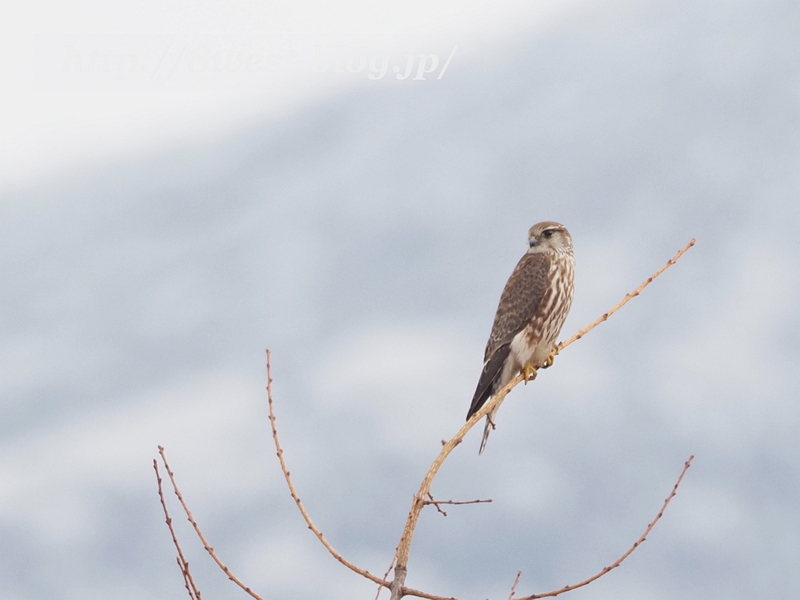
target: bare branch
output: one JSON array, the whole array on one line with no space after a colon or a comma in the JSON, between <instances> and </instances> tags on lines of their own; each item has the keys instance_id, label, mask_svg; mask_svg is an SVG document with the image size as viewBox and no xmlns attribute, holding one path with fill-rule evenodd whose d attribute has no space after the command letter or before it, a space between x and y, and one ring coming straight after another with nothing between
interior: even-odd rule
<instances>
[{"instance_id":1,"label":"bare branch","mask_svg":"<svg viewBox=\"0 0 800 600\"><path fill-rule=\"evenodd\" d=\"M625 296L620 302L589 325L580 330L568 339L558 344L557 348L559 352L576 341L580 339L587 333L606 320L629 301L640 294L644 289L666 270L677 262L685 252L695 245L696 241L693 237L687 244L672 257L669 261L634 290Z\"/></svg>"},{"instance_id":2,"label":"bare branch","mask_svg":"<svg viewBox=\"0 0 800 600\"><path fill-rule=\"evenodd\" d=\"M183 498L176 483L173 472L170 468L165 455L165 451L163 447L159 445L158 449L175 493L189 520L207 552L228 577L232 581L256 600L263 600L263 598L254 592L236 577L220 559L214 550L210 545L199 527Z\"/></svg>"},{"instance_id":3,"label":"bare branch","mask_svg":"<svg viewBox=\"0 0 800 600\"><path fill-rule=\"evenodd\" d=\"M541 598L552 597L587 585L598 579L620 565L637 548L642 544L663 515L668 505L676 494L679 486L695 455L691 455L685 463L680 475L658 513L652 522L650 522L642 535L624 554L613 563L591 577L576 584L568 585L556 590L540 594L535 594L519 598L516 600L533 600ZM430 600L458 600L452 597L440 596L409 588L402 588L401 595L413 596Z\"/></svg>"},{"instance_id":4,"label":"bare branch","mask_svg":"<svg viewBox=\"0 0 800 600\"><path fill-rule=\"evenodd\" d=\"M691 455L684 465L683 469L680 474L670 493L665 500L660 510L654 519L648 525L644 532L636 542L619 558L613 563L587 579L576 584L568 585L553 591L541 594L535 594L518 599L521 600L532 600L540 598L553 597L566 592L588 585L619 566L640 545L644 542L656 524L663 515L669 503L675 496L684 476L689 468L695 455Z\"/></svg>"},{"instance_id":5,"label":"bare branch","mask_svg":"<svg viewBox=\"0 0 800 600\"><path fill-rule=\"evenodd\" d=\"M430 491L431 485L441 466L455 447L459 445L468 431L485 416L490 413L523 378L522 374L518 374L486 402L459 430L454 437L443 445L442 449L424 477L417 493L414 498L398 547L396 555L395 580L399 569L404 573L407 566L411 544L420 513L424 505L424 499ZM562 350L583 336L605 320L634 297L639 295L643 289L676 262L696 242L693 238L671 259L633 291L628 294L615 306L591 324L557 346L558 350ZM393 596L392 600L400 600ZM423 597L435 598L430 596Z\"/></svg>"},{"instance_id":6,"label":"bare branch","mask_svg":"<svg viewBox=\"0 0 800 600\"><path fill-rule=\"evenodd\" d=\"M428 493L429 500L423 500L423 505L434 505L439 513L446 517L447 513L441 509L440 505L463 505L483 503L491 503L493 499L487 499L481 500L479 499L467 501L440 500L440 501L435 500L431 493Z\"/></svg>"},{"instance_id":7,"label":"bare branch","mask_svg":"<svg viewBox=\"0 0 800 600\"><path fill-rule=\"evenodd\" d=\"M276 418L274 414L272 391L271 362L271 353L267 349L267 389L269 409L269 417L271 424L272 434L281 468L288 486L290 493L302 515L308 527L336 560L351 570L381 586L389 588L391 584L387 581L376 576L350 562L334 549L314 523L301 501L294 487L289 471L285 462L276 427Z\"/></svg>"},{"instance_id":8,"label":"bare branch","mask_svg":"<svg viewBox=\"0 0 800 600\"><path fill-rule=\"evenodd\" d=\"M510 594L508 598L508 600L512 600L515 594L516 588L519 582L521 575L522 571L518 571L514 582L512 586Z\"/></svg>"},{"instance_id":9,"label":"bare branch","mask_svg":"<svg viewBox=\"0 0 800 600\"><path fill-rule=\"evenodd\" d=\"M192 600L201 600L201 593L195 584L191 575L188 562L184 556L176 535L163 493L162 482L157 462L154 458L153 465L157 479L158 493L165 516L166 522L172 537L173 542L176 548L178 555L176 559L183 576L186 589L189 595Z\"/></svg>"},{"instance_id":10,"label":"bare branch","mask_svg":"<svg viewBox=\"0 0 800 600\"><path fill-rule=\"evenodd\" d=\"M391 600L399 600L404 594L432 600L456 600L451 597L439 596L404 587L411 542L422 509L428 504L433 504L444 514L439 505L445 503L460 504L456 502L435 502L430 492L431 485L441 466L455 447L459 445L468 431L479 421L493 410L522 379L520 373L490 398L459 430L451 440L442 442L442 449L425 475L414 499L392 563L394 567L394 579L390 584L386 579L393 566L382 579L348 561L334 549L310 518L295 489L284 459L277 432L272 393L271 354L267 349L267 387L271 427L278 458L291 495L309 528L337 561L357 573L379 585L378 597L383 586L391 590ZM685 247L637 288L628 294L615 306L592 323L556 347L559 352L579 339L617 311L678 260L696 242L693 238ZM644 535L618 562L605 569L598 575L584 582L542 595L528 597L522 600L556 595L587 584L617 566L644 540ZM675 492L688 466L690 459L662 510L645 532L645 537L658 520ZM474 503L482 501L471 501L463 503ZM515 591L512 587L512 596Z\"/></svg>"},{"instance_id":11,"label":"bare branch","mask_svg":"<svg viewBox=\"0 0 800 600\"><path fill-rule=\"evenodd\" d=\"M434 505L442 515L447 516L441 504L459 505L493 502L491 500L451 501L436 501L430 491L433 480L443 463L455 447L459 445L468 431L482 418L491 412L523 378L520 373L495 394L463 425L451 440L442 442L442 449L425 475L413 502L391 564L384 577L380 578L353 564L336 551L312 521L296 491L284 458L277 431L272 393L271 354L267 349L267 388L271 428L279 462L290 492L308 527L336 560L356 573L379 585L376 600L384 587L391 591L391 600L398 600L407 595L433 600L456 600L452 598L430 594L404 586L411 543L421 510L427 505ZM530 595L518 600L530 600L555 596L588 585L620 565L646 538L660 519L677 490L694 457L693 454L687 461L671 492L653 521L649 524L640 538L616 561L588 579L547 593ZM240 581L222 562L204 536L180 492L162 446L157 447L175 493L189 520L207 552L228 577L255 600L264 600ZM558 353L606 320L657 278L696 243L692 238L675 256L617 304L592 323L555 347ZM164 496L158 465L155 459L153 464L157 479L159 495L167 524L178 554L176 559L183 576L185 585L191 600L201 600L201 594L194 582L173 527ZM513 600L521 575L521 570L516 577L508 600ZM394 580L390 583L386 579L394 566Z\"/></svg>"}]
</instances>

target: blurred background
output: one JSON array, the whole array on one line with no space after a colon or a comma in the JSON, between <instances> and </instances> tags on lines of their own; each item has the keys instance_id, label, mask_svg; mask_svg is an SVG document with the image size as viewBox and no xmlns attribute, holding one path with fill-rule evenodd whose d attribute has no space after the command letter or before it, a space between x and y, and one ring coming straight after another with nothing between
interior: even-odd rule
<instances>
[{"instance_id":1,"label":"blurred background","mask_svg":"<svg viewBox=\"0 0 800 600\"><path fill-rule=\"evenodd\" d=\"M318 526L345 557L376 574L387 570L418 482L442 445L464 423L502 286L522 253L531 224L550 219L566 223L574 237L577 261L576 297L563 338L604 312L694 237L698 244L640 296L561 356L532 384L516 388L504 404L485 453L478 458L480 426L456 450L433 485L439 499L492 498L494 503L450 508L446 518L426 508L412 547L407 585L433 593L474 599L507 597L517 571L523 571L517 595L547 591L592 575L624 552L658 511L690 453L697 457L673 503L644 545L619 569L570 596L577 599L795 598L800 584L800 452L798 267L800 212L800 5L788 0L678 1L416 2L378 9L365 2L144 2L108 5L81 0L65 4L38 2L3 7L0 192L0 596L6 600L186 598L156 491L152 460L162 443L197 519L227 566L267 599L374 598L375 588L334 561L306 528L286 489L268 432L264 349L271 348L278 425L295 485ZM245 598L205 554L169 495L174 517L197 583L207 598Z\"/></svg>"}]
</instances>

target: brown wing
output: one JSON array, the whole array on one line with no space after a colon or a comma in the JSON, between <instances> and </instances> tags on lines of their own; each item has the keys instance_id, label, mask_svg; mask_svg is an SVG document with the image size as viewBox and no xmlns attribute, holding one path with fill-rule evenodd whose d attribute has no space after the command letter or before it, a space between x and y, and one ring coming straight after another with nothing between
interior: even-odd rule
<instances>
[{"instance_id":1,"label":"brown wing","mask_svg":"<svg viewBox=\"0 0 800 600\"><path fill-rule=\"evenodd\" d=\"M532 320L538 309L544 296L551 262L547 254L543 253L525 254L520 260L511 275L501 295L492 330L486 347L484 360L488 361L501 345L510 343L516 335Z\"/></svg>"},{"instance_id":2,"label":"brown wing","mask_svg":"<svg viewBox=\"0 0 800 600\"><path fill-rule=\"evenodd\" d=\"M467 420L479 409L495 391L495 386L510 350L510 344L513 339L534 317L543 299L547 283L547 277L550 267L550 258L544 253L524 254L520 260L511 275L502 293L490 336L485 349L484 366L468 413Z\"/></svg>"}]
</instances>

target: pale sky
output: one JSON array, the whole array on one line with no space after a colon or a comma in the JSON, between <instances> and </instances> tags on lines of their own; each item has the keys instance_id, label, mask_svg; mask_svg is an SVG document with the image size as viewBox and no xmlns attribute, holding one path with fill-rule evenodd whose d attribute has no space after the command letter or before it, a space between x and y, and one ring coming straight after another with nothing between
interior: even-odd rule
<instances>
[{"instance_id":1,"label":"pale sky","mask_svg":"<svg viewBox=\"0 0 800 600\"><path fill-rule=\"evenodd\" d=\"M27 186L46 178L141 154L161 145L213 136L254 118L275 118L281 111L306 104L349 84L366 83L365 78L336 76L332 68L312 73L287 65L257 83L245 77L179 77L189 71L193 52L207 51L210 57L242 44L260 52L280 35L280 43L302 56L311 56L315 45L351 43L368 48L364 56L390 48L401 56L423 40L423 51L446 55L459 46L456 60L475 55L488 60L492 46L514 38L515 32L535 30L577 6L587 4L592 0L554 0L532 3L509 0L494 1L376 3L363 1L329 3L312 0L293 2L162 2L110 3L82 0L68 3L45 2L7 3L0 10L3 92L0 103L0 188ZM118 63L121 55L138 57L141 71L158 63L162 79L141 76L135 79L120 70L137 66ZM93 49L98 76L88 81L76 75L75 46L86 52L79 55L87 62Z\"/></svg>"}]
</instances>

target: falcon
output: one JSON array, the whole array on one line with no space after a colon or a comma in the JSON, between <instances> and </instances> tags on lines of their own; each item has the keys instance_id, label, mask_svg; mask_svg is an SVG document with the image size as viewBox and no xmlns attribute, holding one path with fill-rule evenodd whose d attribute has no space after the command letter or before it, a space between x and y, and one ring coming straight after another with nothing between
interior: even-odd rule
<instances>
[{"instance_id":1,"label":"falcon","mask_svg":"<svg viewBox=\"0 0 800 600\"><path fill-rule=\"evenodd\" d=\"M535 379L538 369L551 366L557 350L555 343L572 304L574 285L574 256L572 239L566 228L557 222L545 221L530 227L528 238L529 247L514 269L501 295L491 332L485 349L484 364L467 416L467 420L518 373L522 373L525 382ZM499 403L487 416L479 454L483 452L490 432L495 426L495 417L499 407Z\"/></svg>"}]
</instances>

